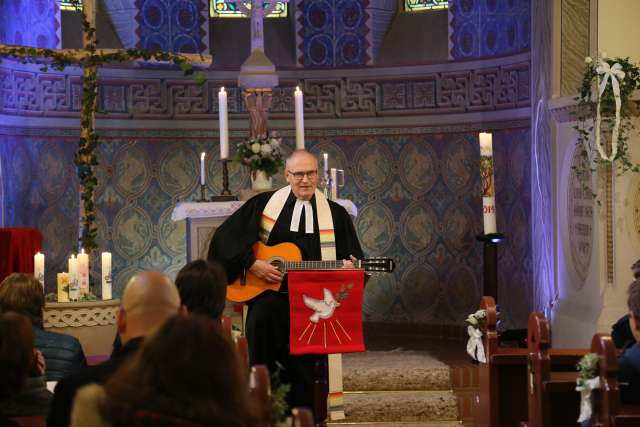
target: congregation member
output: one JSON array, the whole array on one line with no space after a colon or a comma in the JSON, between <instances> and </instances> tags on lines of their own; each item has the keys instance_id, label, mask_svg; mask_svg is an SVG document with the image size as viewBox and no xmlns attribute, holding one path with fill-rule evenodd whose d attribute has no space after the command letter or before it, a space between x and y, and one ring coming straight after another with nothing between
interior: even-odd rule
<instances>
[{"instance_id":1,"label":"congregation member","mask_svg":"<svg viewBox=\"0 0 640 427\"><path fill-rule=\"evenodd\" d=\"M13 311L20 313L28 317L31 321L35 337L35 347L43 353L47 366L47 381L57 381L67 375L86 367L86 359L81 345L77 338L64 334L43 330L43 316L45 304L44 291L39 281L31 275L20 273L13 273L4 279L0 285L0 312Z\"/></svg>"},{"instance_id":2,"label":"congregation member","mask_svg":"<svg viewBox=\"0 0 640 427\"><path fill-rule=\"evenodd\" d=\"M618 320L612 327L611 336L617 349L624 349L633 346L636 342L636 340L630 326L630 315L628 312ZM640 279L640 260L637 260L631 267L634 279Z\"/></svg>"},{"instance_id":3,"label":"congregation member","mask_svg":"<svg viewBox=\"0 0 640 427\"><path fill-rule=\"evenodd\" d=\"M636 278L629 287L627 304L629 311L629 323L631 331L635 339L634 344L628 347L618 360L618 378L620 383L620 398L623 403L634 404L640 403L640 278Z\"/></svg>"},{"instance_id":4,"label":"congregation member","mask_svg":"<svg viewBox=\"0 0 640 427\"><path fill-rule=\"evenodd\" d=\"M226 290L227 281L225 271L219 263L202 260L195 260L185 265L178 273L175 280L176 286L179 292L182 304L186 307L189 314L201 314L216 320L220 320L225 306Z\"/></svg>"},{"instance_id":5,"label":"congregation member","mask_svg":"<svg viewBox=\"0 0 640 427\"><path fill-rule=\"evenodd\" d=\"M304 150L296 150L288 157L285 164L285 178L289 185L279 190L259 194L249 200L223 223L215 232L209 248L208 260L220 260L226 271L230 283L248 271L260 279L271 284L282 283L278 292L266 291L249 301L246 323L246 334L248 339L250 364L264 364L274 373L278 364L284 366L281 381L291 384L291 392L288 397L289 406L313 406L313 389L315 361L319 358L314 355L293 356L289 354L289 328L290 324L286 277L267 261L256 259L251 247L259 241L270 246L285 242L295 243L301 251L303 260L322 260L322 253L331 252L335 254L334 259L345 259L345 267L352 267L351 257L362 258L363 254L354 226L346 210L340 205L328 199L317 190L318 176L318 164L314 155ZM319 223L325 225L321 248Z\"/></svg>"},{"instance_id":6,"label":"congregation member","mask_svg":"<svg viewBox=\"0 0 640 427\"><path fill-rule=\"evenodd\" d=\"M47 421L48 427L69 426L72 403L78 389L83 386L92 383L102 384L127 360L137 351L142 344L143 339L164 323L168 319L173 316L184 312L177 289L171 280L164 274L157 272L144 272L134 276L130 279L123 292L120 309L117 316L117 329L122 345L118 350L114 351L109 360L100 365L90 367L69 376L58 382L54 391L54 397ZM177 354L174 350L172 357Z\"/></svg>"},{"instance_id":7,"label":"congregation member","mask_svg":"<svg viewBox=\"0 0 640 427\"><path fill-rule=\"evenodd\" d=\"M71 427L98 427L135 425L156 426L204 426L241 427L253 425L246 376L231 340L225 335L219 322L204 316L174 316L163 324L157 332L147 338L138 353L119 368L103 386L91 384L78 391L71 418Z\"/></svg>"},{"instance_id":8,"label":"congregation member","mask_svg":"<svg viewBox=\"0 0 640 427\"><path fill-rule=\"evenodd\" d=\"M13 312L0 313L0 426L13 424L6 418L11 417L34 416L45 416L53 395L46 389L45 373L45 362L41 353L34 348L35 336L29 318L21 314Z\"/></svg>"}]
</instances>

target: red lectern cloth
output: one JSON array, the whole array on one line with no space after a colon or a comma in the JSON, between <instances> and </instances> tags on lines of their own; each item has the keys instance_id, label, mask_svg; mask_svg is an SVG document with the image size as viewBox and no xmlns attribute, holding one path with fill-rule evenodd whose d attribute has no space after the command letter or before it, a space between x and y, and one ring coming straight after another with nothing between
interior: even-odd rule
<instances>
[{"instance_id":1,"label":"red lectern cloth","mask_svg":"<svg viewBox=\"0 0 640 427\"><path fill-rule=\"evenodd\" d=\"M33 274L34 270L34 255L42 249L42 235L38 230L30 228L0 228L0 281L13 272L19 272Z\"/></svg>"},{"instance_id":2,"label":"red lectern cloth","mask_svg":"<svg viewBox=\"0 0 640 427\"><path fill-rule=\"evenodd\" d=\"M288 271L288 283L290 307L290 354L324 354L358 352L365 351L362 327L362 308L364 277L364 271L360 269L354 270L345 270L311 271Z\"/></svg>"}]
</instances>

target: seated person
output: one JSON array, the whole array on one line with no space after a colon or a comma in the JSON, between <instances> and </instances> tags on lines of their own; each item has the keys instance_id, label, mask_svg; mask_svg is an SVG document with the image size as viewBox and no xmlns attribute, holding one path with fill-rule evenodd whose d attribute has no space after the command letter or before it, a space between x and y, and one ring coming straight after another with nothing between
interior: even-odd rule
<instances>
[{"instance_id":1,"label":"seated person","mask_svg":"<svg viewBox=\"0 0 640 427\"><path fill-rule=\"evenodd\" d=\"M44 375L45 365L43 355L34 348L34 333L30 321L26 316L13 312L0 313L0 414L5 417L36 416L46 415L49 404L53 396L47 389Z\"/></svg>"},{"instance_id":2,"label":"seated person","mask_svg":"<svg viewBox=\"0 0 640 427\"><path fill-rule=\"evenodd\" d=\"M195 260L184 266L178 273L175 280L176 286L180 294L182 304L185 305L189 313L203 314L215 320L220 320L225 306L227 280L225 271L219 263L200 260Z\"/></svg>"},{"instance_id":3,"label":"seated person","mask_svg":"<svg viewBox=\"0 0 640 427\"><path fill-rule=\"evenodd\" d=\"M102 384L127 360L136 353L144 338L171 317L184 311L181 305L179 295L175 286L168 277L158 272L145 272L133 276L128 283L122 295L120 311L117 316L117 330L123 344L121 348L113 352L110 359L103 364L87 368L65 378L56 385L54 397L48 417L47 422L48 427L65 426L69 425L72 403L78 389L87 384L92 383ZM174 348L171 354L175 354Z\"/></svg>"},{"instance_id":4,"label":"seated person","mask_svg":"<svg viewBox=\"0 0 640 427\"><path fill-rule=\"evenodd\" d=\"M0 285L0 312L13 311L23 314L31 319L35 335L35 346L44 356L47 366L47 381L56 381L73 372L86 367L86 360L80 343L77 338L64 334L43 330L43 314L45 303L44 292L40 283L31 275L19 273L14 273L5 278Z\"/></svg>"},{"instance_id":5,"label":"seated person","mask_svg":"<svg viewBox=\"0 0 640 427\"><path fill-rule=\"evenodd\" d=\"M103 386L91 384L78 391L71 418L72 427L141 425L142 421L147 426L248 426L255 425L250 404L246 376L233 344L223 331L220 323L204 316L173 316L152 335L147 338L138 353L118 369Z\"/></svg>"},{"instance_id":6,"label":"seated person","mask_svg":"<svg viewBox=\"0 0 640 427\"><path fill-rule=\"evenodd\" d=\"M622 402L630 404L640 403L640 279L636 279L630 286L628 290L628 298L627 303L629 311L629 325L636 342L626 350L618 360L618 377L620 384L620 397Z\"/></svg>"}]
</instances>

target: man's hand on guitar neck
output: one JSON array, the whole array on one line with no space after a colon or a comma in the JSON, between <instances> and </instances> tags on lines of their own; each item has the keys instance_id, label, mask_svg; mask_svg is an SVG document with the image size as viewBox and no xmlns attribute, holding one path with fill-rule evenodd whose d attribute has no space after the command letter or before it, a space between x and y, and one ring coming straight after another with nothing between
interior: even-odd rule
<instances>
[{"instance_id":1,"label":"man's hand on guitar neck","mask_svg":"<svg viewBox=\"0 0 640 427\"><path fill-rule=\"evenodd\" d=\"M263 260L256 260L253 265L248 270L254 275L260 279L265 281L269 283L278 283L282 281L284 276L278 269L269 263Z\"/></svg>"},{"instance_id":2,"label":"man's hand on guitar neck","mask_svg":"<svg viewBox=\"0 0 640 427\"><path fill-rule=\"evenodd\" d=\"M343 260L343 267L341 268L351 269L355 268L355 264L357 260L353 255L350 255L350 259L348 261L347 259Z\"/></svg>"}]
</instances>

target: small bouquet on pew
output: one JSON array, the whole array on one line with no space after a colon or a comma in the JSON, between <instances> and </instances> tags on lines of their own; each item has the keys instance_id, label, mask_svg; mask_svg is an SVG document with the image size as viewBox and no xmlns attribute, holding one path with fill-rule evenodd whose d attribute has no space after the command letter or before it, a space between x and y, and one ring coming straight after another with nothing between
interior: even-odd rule
<instances>
[{"instance_id":1,"label":"small bouquet on pew","mask_svg":"<svg viewBox=\"0 0 640 427\"><path fill-rule=\"evenodd\" d=\"M486 358L483 341L482 342L483 330L486 325L486 310L481 309L469 315L466 320L468 324L467 331L468 329L469 339L467 345L467 353L471 356L473 360L483 363L486 363Z\"/></svg>"},{"instance_id":2,"label":"small bouquet on pew","mask_svg":"<svg viewBox=\"0 0 640 427\"><path fill-rule=\"evenodd\" d=\"M576 391L581 392L580 414L577 421L582 422L591 419L593 410L593 406L591 396L593 390L600 388L600 379L598 375L599 363L600 356L596 353L589 353L582 357L577 365L577 369L581 373L577 379Z\"/></svg>"}]
</instances>

